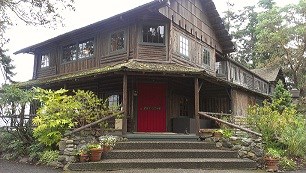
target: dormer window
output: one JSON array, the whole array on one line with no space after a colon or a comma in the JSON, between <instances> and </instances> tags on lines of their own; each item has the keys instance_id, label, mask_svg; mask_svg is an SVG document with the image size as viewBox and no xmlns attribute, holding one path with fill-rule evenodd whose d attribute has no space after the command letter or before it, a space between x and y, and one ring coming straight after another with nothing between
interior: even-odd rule
<instances>
[{"instance_id":1,"label":"dormer window","mask_svg":"<svg viewBox=\"0 0 306 173\"><path fill-rule=\"evenodd\" d=\"M142 32L143 36L143 40L142 41L146 43L152 43L161 44L165 44L165 26L163 25L143 25Z\"/></svg>"},{"instance_id":2,"label":"dormer window","mask_svg":"<svg viewBox=\"0 0 306 173\"><path fill-rule=\"evenodd\" d=\"M63 53L62 62L65 62L74 61L78 59L89 58L93 56L94 52L94 40L92 39L88 39L90 40L81 41L75 44L71 44L63 47Z\"/></svg>"},{"instance_id":3,"label":"dormer window","mask_svg":"<svg viewBox=\"0 0 306 173\"><path fill-rule=\"evenodd\" d=\"M112 34L111 35L111 52L122 50L123 50L125 46L125 42L124 31L119 31L121 32L116 32Z\"/></svg>"},{"instance_id":4,"label":"dormer window","mask_svg":"<svg viewBox=\"0 0 306 173\"><path fill-rule=\"evenodd\" d=\"M41 57L41 68L49 67L50 57L50 55L48 54L43 54Z\"/></svg>"}]
</instances>

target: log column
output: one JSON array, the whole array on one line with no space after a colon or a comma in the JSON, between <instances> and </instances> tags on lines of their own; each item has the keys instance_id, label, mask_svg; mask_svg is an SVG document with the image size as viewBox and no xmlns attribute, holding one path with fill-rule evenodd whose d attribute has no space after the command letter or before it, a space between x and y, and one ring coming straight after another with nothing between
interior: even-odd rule
<instances>
[{"instance_id":1,"label":"log column","mask_svg":"<svg viewBox=\"0 0 306 173\"><path fill-rule=\"evenodd\" d=\"M123 112L124 112L122 120L123 121L122 124L122 136L125 136L127 132L127 124L128 108L128 94L127 79L127 75L128 74L124 73L123 78L123 101L122 99Z\"/></svg>"},{"instance_id":2,"label":"log column","mask_svg":"<svg viewBox=\"0 0 306 173\"><path fill-rule=\"evenodd\" d=\"M199 79L197 78L195 78L194 83L194 96L195 106L194 104L195 108L194 106L195 110L195 118L196 130L196 134L199 135L200 125L200 120L198 112L199 112L199 90L200 92L199 83Z\"/></svg>"}]
</instances>

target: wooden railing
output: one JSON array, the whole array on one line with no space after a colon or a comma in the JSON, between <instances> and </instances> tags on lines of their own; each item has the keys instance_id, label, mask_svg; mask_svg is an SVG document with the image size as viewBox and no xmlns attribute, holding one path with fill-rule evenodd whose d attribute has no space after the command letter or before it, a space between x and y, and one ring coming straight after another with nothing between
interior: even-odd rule
<instances>
[{"instance_id":1,"label":"wooden railing","mask_svg":"<svg viewBox=\"0 0 306 173\"><path fill-rule=\"evenodd\" d=\"M64 134L63 137L66 137L71 135L75 133L91 127L96 125L104 121L108 120L117 116L123 113L124 112L118 112L118 113L104 117L96 121L91 123L78 128L73 130L69 132Z\"/></svg>"},{"instance_id":2,"label":"wooden railing","mask_svg":"<svg viewBox=\"0 0 306 173\"><path fill-rule=\"evenodd\" d=\"M244 128L235 124L231 123L215 117L207 114L206 112L200 112L198 113L200 117L201 116L202 116L212 120L216 121L220 123L225 124L230 127L241 130L242 131L252 134L257 136L262 137L262 134L258 133L246 128ZM220 113L215 113L218 114ZM220 114L223 115L225 114ZM227 114L230 115L232 114Z\"/></svg>"}]
</instances>

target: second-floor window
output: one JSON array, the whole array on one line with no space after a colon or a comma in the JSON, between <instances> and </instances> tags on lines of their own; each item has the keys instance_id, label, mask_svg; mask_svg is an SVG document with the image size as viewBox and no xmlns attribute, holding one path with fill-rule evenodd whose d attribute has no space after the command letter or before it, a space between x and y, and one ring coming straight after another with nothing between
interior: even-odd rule
<instances>
[{"instance_id":1,"label":"second-floor window","mask_svg":"<svg viewBox=\"0 0 306 173\"><path fill-rule=\"evenodd\" d=\"M204 65L206 65L210 66L210 61L211 57L210 50L208 48L204 48L203 51L202 60Z\"/></svg>"},{"instance_id":2,"label":"second-floor window","mask_svg":"<svg viewBox=\"0 0 306 173\"><path fill-rule=\"evenodd\" d=\"M111 35L111 49L112 53L114 51L116 51L124 49L125 41L124 35L124 31L119 31L121 32L116 32L112 34Z\"/></svg>"},{"instance_id":3,"label":"second-floor window","mask_svg":"<svg viewBox=\"0 0 306 173\"><path fill-rule=\"evenodd\" d=\"M89 40L82 41L75 44L71 44L63 47L63 55L62 62L67 62L77 60L77 59L88 58L92 56L93 56L94 52L94 43L93 39L89 39Z\"/></svg>"},{"instance_id":4,"label":"second-floor window","mask_svg":"<svg viewBox=\"0 0 306 173\"><path fill-rule=\"evenodd\" d=\"M189 50L188 52L189 48L188 43L188 39L182 36L180 36L180 53L187 57L189 56Z\"/></svg>"},{"instance_id":5,"label":"second-floor window","mask_svg":"<svg viewBox=\"0 0 306 173\"><path fill-rule=\"evenodd\" d=\"M43 54L41 57L41 68L49 67L50 63L49 65L50 59L50 55L48 54Z\"/></svg>"},{"instance_id":6,"label":"second-floor window","mask_svg":"<svg viewBox=\"0 0 306 173\"><path fill-rule=\"evenodd\" d=\"M232 66L231 69L231 77L234 81L238 81L238 70L236 66Z\"/></svg>"},{"instance_id":7,"label":"second-floor window","mask_svg":"<svg viewBox=\"0 0 306 173\"><path fill-rule=\"evenodd\" d=\"M142 41L146 43L164 44L165 44L165 26L163 25L143 25L142 32L143 36L143 40Z\"/></svg>"}]
</instances>

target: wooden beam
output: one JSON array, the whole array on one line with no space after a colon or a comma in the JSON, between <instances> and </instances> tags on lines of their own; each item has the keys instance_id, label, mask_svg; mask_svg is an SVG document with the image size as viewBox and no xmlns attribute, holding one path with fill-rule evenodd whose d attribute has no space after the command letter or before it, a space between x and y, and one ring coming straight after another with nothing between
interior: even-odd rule
<instances>
[{"instance_id":1,"label":"wooden beam","mask_svg":"<svg viewBox=\"0 0 306 173\"><path fill-rule=\"evenodd\" d=\"M200 79L196 78L194 80L194 96L195 106L194 104L195 108L195 118L196 130L196 134L199 135L200 126L199 111L199 80Z\"/></svg>"},{"instance_id":2,"label":"wooden beam","mask_svg":"<svg viewBox=\"0 0 306 173\"><path fill-rule=\"evenodd\" d=\"M127 132L127 124L128 108L128 91L127 82L128 84L127 79L127 75L128 74L124 73L123 78L123 99L122 103L123 107L123 115L124 113L123 117L122 132L122 136L125 136Z\"/></svg>"}]
</instances>

